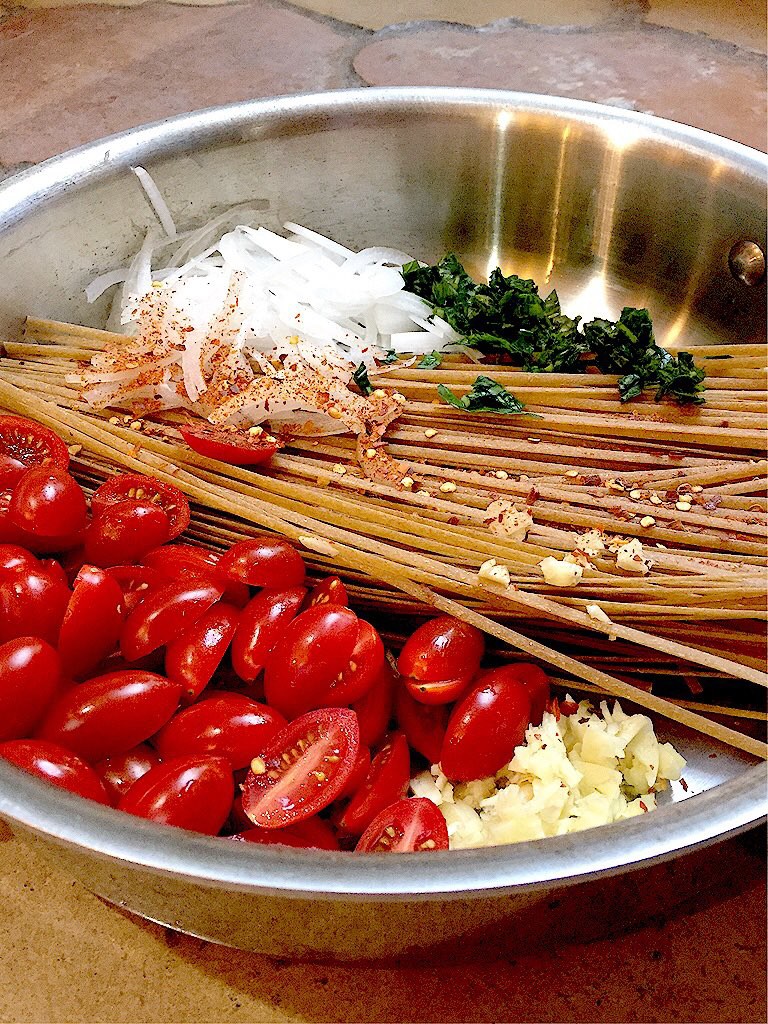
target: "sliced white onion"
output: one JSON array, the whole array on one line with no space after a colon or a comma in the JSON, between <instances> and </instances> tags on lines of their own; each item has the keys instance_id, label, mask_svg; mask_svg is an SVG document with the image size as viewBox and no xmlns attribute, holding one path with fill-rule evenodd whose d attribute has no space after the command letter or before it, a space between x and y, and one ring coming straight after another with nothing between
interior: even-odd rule
<instances>
[{"instance_id":1,"label":"sliced white onion","mask_svg":"<svg viewBox=\"0 0 768 1024\"><path fill-rule=\"evenodd\" d=\"M100 275L88 284L85 289L86 299L88 303L92 303L104 293L109 288L117 284L125 281L128 273L128 268L119 268Z\"/></svg>"},{"instance_id":2,"label":"sliced white onion","mask_svg":"<svg viewBox=\"0 0 768 1024\"><path fill-rule=\"evenodd\" d=\"M178 234L177 229L169 208L159 189L149 173L142 166L136 166L131 168L138 180L164 231L169 239L175 240Z\"/></svg>"},{"instance_id":3,"label":"sliced white onion","mask_svg":"<svg viewBox=\"0 0 768 1024\"><path fill-rule=\"evenodd\" d=\"M293 222L285 222L283 226L285 230L313 242L318 246L344 258L352 257L354 251L331 239L321 234Z\"/></svg>"}]
</instances>

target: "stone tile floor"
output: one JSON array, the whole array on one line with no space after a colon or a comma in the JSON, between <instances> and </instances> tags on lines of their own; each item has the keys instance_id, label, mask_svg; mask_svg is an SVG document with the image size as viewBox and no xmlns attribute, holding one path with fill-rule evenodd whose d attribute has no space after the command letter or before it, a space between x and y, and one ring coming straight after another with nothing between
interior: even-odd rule
<instances>
[{"instance_id":1,"label":"stone tile floor","mask_svg":"<svg viewBox=\"0 0 768 1024\"><path fill-rule=\"evenodd\" d=\"M334 0L179 0L178 4L123 0L84 5L75 0L0 0L0 177L73 146L140 123L204 106L260 96L362 85L443 84L499 87L578 97L646 111L692 124L762 149L766 146L766 14L763 0ZM13 952L0 967L0 1020L374 1020L765 1021L763 858L754 858L745 890L677 916L659 931L654 925L618 940L464 970L420 971L419 966L358 970L271 964L172 935L165 943L162 930L115 914L18 843L6 843L0 879L6 953Z\"/></svg>"}]
</instances>

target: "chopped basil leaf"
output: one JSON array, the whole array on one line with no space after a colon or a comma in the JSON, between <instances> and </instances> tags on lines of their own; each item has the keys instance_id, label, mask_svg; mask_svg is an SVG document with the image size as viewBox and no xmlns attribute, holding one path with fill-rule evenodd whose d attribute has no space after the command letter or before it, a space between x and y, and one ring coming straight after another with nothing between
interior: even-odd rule
<instances>
[{"instance_id":1,"label":"chopped basil leaf","mask_svg":"<svg viewBox=\"0 0 768 1024\"><path fill-rule=\"evenodd\" d=\"M426 354L424 355L419 363L417 368L438 368L442 362L442 355L434 350L432 353Z\"/></svg>"},{"instance_id":2,"label":"chopped basil leaf","mask_svg":"<svg viewBox=\"0 0 768 1024\"><path fill-rule=\"evenodd\" d=\"M382 361L385 365L390 365L398 361L399 357L398 353L394 349L390 349L386 351L386 352L384 357Z\"/></svg>"},{"instance_id":3,"label":"chopped basil leaf","mask_svg":"<svg viewBox=\"0 0 768 1024\"><path fill-rule=\"evenodd\" d=\"M363 394L366 396L372 394L373 388L370 382L365 364L362 361L353 373L353 380Z\"/></svg>"},{"instance_id":4,"label":"chopped basil leaf","mask_svg":"<svg viewBox=\"0 0 768 1024\"><path fill-rule=\"evenodd\" d=\"M443 400L452 406L465 412L493 412L505 414L521 414L525 412L523 404L501 384L486 376L480 375L476 379L470 391L460 398L446 385L440 384L437 389L438 393Z\"/></svg>"}]
</instances>

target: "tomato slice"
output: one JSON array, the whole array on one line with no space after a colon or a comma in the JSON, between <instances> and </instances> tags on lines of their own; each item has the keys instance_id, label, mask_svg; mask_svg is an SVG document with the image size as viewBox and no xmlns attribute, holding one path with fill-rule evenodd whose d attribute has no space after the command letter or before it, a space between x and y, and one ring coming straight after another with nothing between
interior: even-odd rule
<instances>
[{"instance_id":1,"label":"tomato slice","mask_svg":"<svg viewBox=\"0 0 768 1024\"><path fill-rule=\"evenodd\" d=\"M358 754L353 770L344 788L337 799L341 801L352 797L364 782L370 769L371 763L371 756L370 751L367 746L361 745Z\"/></svg>"},{"instance_id":2,"label":"tomato slice","mask_svg":"<svg viewBox=\"0 0 768 1024\"><path fill-rule=\"evenodd\" d=\"M245 466L262 464L270 460L282 445L264 430L252 434L246 430L218 428L204 424L180 428L181 435L188 446L201 456L233 465Z\"/></svg>"},{"instance_id":3,"label":"tomato slice","mask_svg":"<svg viewBox=\"0 0 768 1024\"><path fill-rule=\"evenodd\" d=\"M53 570L39 562L35 564L20 565L14 569L3 572L0 582L0 642L29 634L31 624L34 624L34 634L55 646L61 624L70 596L70 592L60 573Z\"/></svg>"},{"instance_id":4,"label":"tomato slice","mask_svg":"<svg viewBox=\"0 0 768 1024\"><path fill-rule=\"evenodd\" d=\"M345 606L349 604L348 595L345 587L339 576L329 576L317 582L307 595L302 611L317 605L328 604Z\"/></svg>"},{"instance_id":5,"label":"tomato slice","mask_svg":"<svg viewBox=\"0 0 768 1024\"><path fill-rule=\"evenodd\" d=\"M108 805L110 800L102 781L92 767L71 751L55 742L27 739L18 739L0 744L0 756L20 768L76 795Z\"/></svg>"},{"instance_id":6,"label":"tomato slice","mask_svg":"<svg viewBox=\"0 0 768 1024\"><path fill-rule=\"evenodd\" d=\"M146 598L151 590L156 589L164 583L163 577L154 569L141 565L117 565L108 567L105 571L116 580L122 591L125 610L128 614Z\"/></svg>"},{"instance_id":7,"label":"tomato slice","mask_svg":"<svg viewBox=\"0 0 768 1024\"><path fill-rule=\"evenodd\" d=\"M385 657L383 643L377 631L367 621L359 620L358 635L348 663L323 697L322 703L331 706L344 706L360 699L369 691L380 671Z\"/></svg>"},{"instance_id":8,"label":"tomato slice","mask_svg":"<svg viewBox=\"0 0 768 1024\"><path fill-rule=\"evenodd\" d=\"M539 666L532 663L517 663L495 671L506 672L510 678L519 680L527 692L531 702L530 724L540 724L550 698L550 689L549 678Z\"/></svg>"},{"instance_id":9,"label":"tomato slice","mask_svg":"<svg viewBox=\"0 0 768 1024\"><path fill-rule=\"evenodd\" d=\"M91 523L85 532L85 555L93 563L103 567L139 561L146 552L168 539L170 530L169 518L160 506L149 500L128 499L107 506Z\"/></svg>"},{"instance_id":10,"label":"tomato slice","mask_svg":"<svg viewBox=\"0 0 768 1024\"><path fill-rule=\"evenodd\" d=\"M511 760L516 746L522 743L531 717L531 700L527 690L514 673L509 672L510 666L481 673L471 691L455 706L450 718L440 754L440 764L445 775L454 781L468 781L493 775Z\"/></svg>"},{"instance_id":11,"label":"tomato slice","mask_svg":"<svg viewBox=\"0 0 768 1024\"><path fill-rule=\"evenodd\" d=\"M406 795L410 779L410 755L407 742L402 733L394 733L374 758L366 778L362 785L352 797L339 821L339 828L344 834L360 836L379 813Z\"/></svg>"},{"instance_id":12,"label":"tomato slice","mask_svg":"<svg viewBox=\"0 0 768 1024\"><path fill-rule=\"evenodd\" d=\"M178 488L160 481L152 477L138 474L119 474L110 478L97 489L92 496L91 507L93 515L97 517L111 504L129 499L142 500L147 499L159 505L169 518L169 539L173 539L185 530L190 521L190 509L188 500Z\"/></svg>"},{"instance_id":13,"label":"tomato slice","mask_svg":"<svg viewBox=\"0 0 768 1024\"><path fill-rule=\"evenodd\" d=\"M64 615L59 636L58 647L64 673L74 679L81 678L93 670L116 648L120 635L125 614L121 587L115 579L102 570L93 566L84 566L75 579L73 592Z\"/></svg>"},{"instance_id":14,"label":"tomato slice","mask_svg":"<svg viewBox=\"0 0 768 1024\"><path fill-rule=\"evenodd\" d=\"M182 635L221 598L224 589L222 585L205 580L193 579L187 582L170 583L153 592L128 616L121 633L120 645L123 656L129 661L139 659Z\"/></svg>"},{"instance_id":15,"label":"tomato slice","mask_svg":"<svg viewBox=\"0 0 768 1024\"><path fill-rule=\"evenodd\" d=\"M228 603L240 608L244 607L251 598L251 591L245 583L227 580L218 568L222 556L219 552L186 543L174 543L155 547L140 558L143 564L155 570L169 581L195 576L195 577L226 582L224 598Z\"/></svg>"},{"instance_id":16,"label":"tomato slice","mask_svg":"<svg viewBox=\"0 0 768 1024\"><path fill-rule=\"evenodd\" d=\"M353 703L352 707L358 717L361 743L371 747L378 745L388 731L393 712L395 680L395 674L386 656L381 667L368 692L359 700Z\"/></svg>"},{"instance_id":17,"label":"tomato slice","mask_svg":"<svg viewBox=\"0 0 768 1024\"><path fill-rule=\"evenodd\" d=\"M446 821L438 808L427 798L406 798L394 803L382 811L371 823L363 834L356 847L358 852L386 853L409 852L431 852L448 849L449 843Z\"/></svg>"},{"instance_id":18,"label":"tomato slice","mask_svg":"<svg viewBox=\"0 0 768 1024\"><path fill-rule=\"evenodd\" d=\"M290 622L282 638L267 659L264 672L264 684L267 703L277 708L290 719L313 708L321 707L333 683L348 666L358 638L359 620L350 609L338 606L322 605L303 612Z\"/></svg>"},{"instance_id":19,"label":"tomato slice","mask_svg":"<svg viewBox=\"0 0 768 1024\"><path fill-rule=\"evenodd\" d=\"M305 578L305 565L302 557L290 543L282 538L264 535L237 542L220 558L219 567L221 574L227 579L259 587L287 587L302 586Z\"/></svg>"},{"instance_id":20,"label":"tomato slice","mask_svg":"<svg viewBox=\"0 0 768 1024\"><path fill-rule=\"evenodd\" d=\"M424 682L435 682L471 676L478 670L484 650L484 636L478 629L451 616L439 616L422 624L407 640L398 659L398 670L403 675Z\"/></svg>"},{"instance_id":21,"label":"tomato slice","mask_svg":"<svg viewBox=\"0 0 768 1024\"><path fill-rule=\"evenodd\" d=\"M235 633L240 614L233 606L221 601L214 605L180 636L168 644L165 655L166 677L181 683L183 687L182 703L190 703L199 695L212 679L224 656Z\"/></svg>"},{"instance_id":22,"label":"tomato slice","mask_svg":"<svg viewBox=\"0 0 768 1024\"><path fill-rule=\"evenodd\" d=\"M400 727L403 731L411 748L421 754L432 764L439 762L443 742L450 714L449 707L445 705L428 705L415 701L401 680L395 688L395 716Z\"/></svg>"},{"instance_id":23,"label":"tomato slice","mask_svg":"<svg viewBox=\"0 0 768 1024\"><path fill-rule=\"evenodd\" d=\"M28 737L58 691L61 676L61 663L56 651L46 642L31 636L25 636L14 639L0 645L0 741Z\"/></svg>"},{"instance_id":24,"label":"tomato slice","mask_svg":"<svg viewBox=\"0 0 768 1024\"><path fill-rule=\"evenodd\" d=\"M354 768L359 749L359 731L355 713L348 709L333 708L314 711L300 717L281 730L253 760L243 787L242 803L244 812L255 825L267 828L278 828L296 823L312 816L335 800L343 790Z\"/></svg>"},{"instance_id":25,"label":"tomato slice","mask_svg":"<svg viewBox=\"0 0 768 1024\"><path fill-rule=\"evenodd\" d=\"M446 704L456 701L466 691L474 676L473 673L456 678L438 681L422 681L406 676L403 681L410 695L418 702L429 705Z\"/></svg>"},{"instance_id":26,"label":"tomato slice","mask_svg":"<svg viewBox=\"0 0 768 1024\"><path fill-rule=\"evenodd\" d=\"M20 528L35 536L45 538L60 537L78 533L85 527L87 512L85 495L79 484L67 471L56 466L39 466L27 470L15 486L10 500L9 513L14 523Z\"/></svg>"},{"instance_id":27,"label":"tomato slice","mask_svg":"<svg viewBox=\"0 0 768 1024\"><path fill-rule=\"evenodd\" d=\"M69 452L63 440L50 429L28 418L16 416L0 416L0 479L5 474L4 483L14 483L24 470L36 466L56 467L67 470L69 463Z\"/></svg>"},{"instance_id":28,"label":"tomato slice","mask_svg":"<svg viewBox=\"0 0 768 1024\"><path fill-rule=\"evenodd\" d=\"M232 666L239 677L246 682L253 682L261 672L268 658L297 614L306 592L301 586L285 589L265 588L250 601L243 610L232 645Z\"/></svg>"},{"instance_id":29,"label":"tomato slice","mask_svg":"<svg viewBox=\"0 0 768 1024\"><path fill-rule=\"evenodd\" d=\"M321 818L314 817L280 829L261 828L255 826L227 838L237 841L273 845L283 845L300 849L314 849L338 851L340 847L331 827Z\"/></svg>"},{"instance_id":30,"label":"tomato slice","mask_svg":"<svg viewBox=\"0 0 768 1024\"><path fill-rule=\"evenodd\" d=\"M231 768L223 757L177 757L155 766L133 783L119 802L118 809L150 820L209 835L217 835L227 819L234 795L234 785Z\"/></svg>"}]
</instances>

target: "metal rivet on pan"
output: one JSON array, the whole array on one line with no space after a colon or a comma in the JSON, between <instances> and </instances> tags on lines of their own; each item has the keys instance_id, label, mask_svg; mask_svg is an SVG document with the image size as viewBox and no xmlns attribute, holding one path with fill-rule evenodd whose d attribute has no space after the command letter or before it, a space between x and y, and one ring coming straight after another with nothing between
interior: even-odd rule
<instances>
[{"instance_id":1,"label":"metal rivet on pan","mask_svg":"<svg viewBox=\"0 0 768 1024\"><path fill-rule=\"evenodd\" d=\"M734 244L729 253L728 259L729 267L733 276L747 286L754 286L758 284L764 279L766 272L766 261L764 252L756 242L743 239Z\"/></svg>"}]
</instances>

